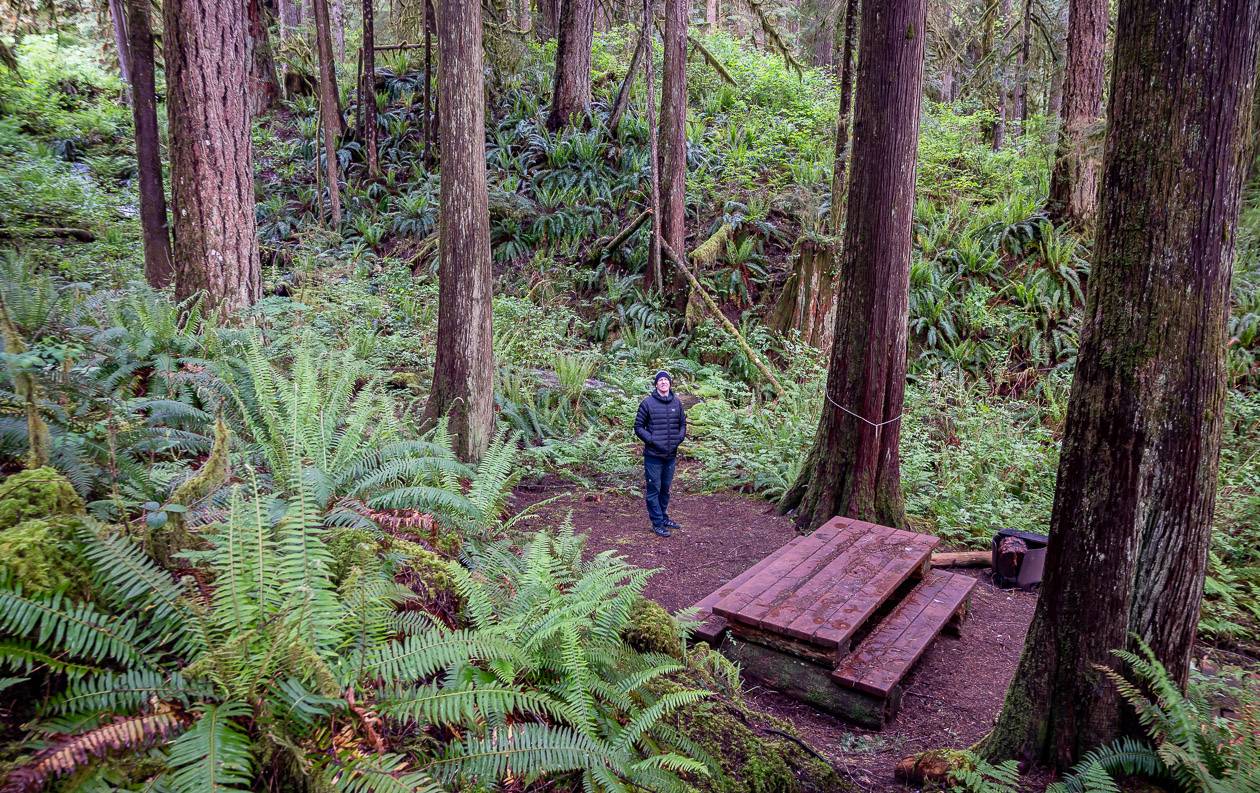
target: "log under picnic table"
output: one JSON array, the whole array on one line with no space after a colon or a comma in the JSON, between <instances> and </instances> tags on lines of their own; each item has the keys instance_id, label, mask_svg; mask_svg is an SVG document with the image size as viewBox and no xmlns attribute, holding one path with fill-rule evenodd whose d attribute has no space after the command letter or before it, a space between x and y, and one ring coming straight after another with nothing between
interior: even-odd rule
<instances>
[{"instance_id":1,"label":"log under picnic table","mask_svg":"<svg viewBox=\"0 0 1260 793\"><path fill-rule=\"evenodd\" d=\"M975 578L931 567L931 555L940 538L837 516L810 534L795 538L697 603L695 638L706 641L742 665L744 673L809 704L865 726L878 728L894 717L900 705L902 680L943 629L960 630Z\"/></svg>"}]
</instances>

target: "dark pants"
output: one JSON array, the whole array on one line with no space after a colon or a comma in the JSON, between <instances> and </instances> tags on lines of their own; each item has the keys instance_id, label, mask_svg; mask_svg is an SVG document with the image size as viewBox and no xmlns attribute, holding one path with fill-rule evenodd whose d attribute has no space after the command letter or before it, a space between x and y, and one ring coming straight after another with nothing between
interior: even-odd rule
<instances>
[{"instance_id":1,"label":"dark pants","mask_svg":"<svg viewBox=\"0 0 1260 793\"><path fill-rule=\"evenodd\" d=\"M644 467L646 484L645 497L648 513L653 526L661 526L668 517L667 510L670 498L670 489L675 470L676 458L665 458L644 454Z\"/></svg>"}]
</instances>

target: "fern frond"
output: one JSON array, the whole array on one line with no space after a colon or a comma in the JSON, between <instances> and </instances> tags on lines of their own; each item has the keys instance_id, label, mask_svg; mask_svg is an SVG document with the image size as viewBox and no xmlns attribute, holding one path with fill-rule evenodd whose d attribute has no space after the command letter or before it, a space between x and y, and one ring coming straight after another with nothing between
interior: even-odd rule
<instances>
[{"instance_id":1,"label":"fern frond","mask_svg":"<svg viewBox=\"0 0 1260 793\"><path fill-rule=\"evenodd\" d=\"M31 637L37 645L93 663L111 661L153 669L156 663L149 654L150 648L139 643L140 629L138 623L130 618L103 614L88 603L72 603L60 593L39 597L23 596L20 587L16 589L0 588L0 632L19 638Z\"/></svg>"},{"instance_id":2,"label":"fern frond","mask_svg":"<svg viewBox=\"0 0 1260 793\"><path fill-rule=\"evenodd\" d=\"M173 742L169 750L168 763L173 770L169 778L172 793L248 793L252 782L252 757L249 737L233 719L249 715L250 709L242 703L229 703L221 705L202 705L197 721Z\"/></svg>"}]
</instances>

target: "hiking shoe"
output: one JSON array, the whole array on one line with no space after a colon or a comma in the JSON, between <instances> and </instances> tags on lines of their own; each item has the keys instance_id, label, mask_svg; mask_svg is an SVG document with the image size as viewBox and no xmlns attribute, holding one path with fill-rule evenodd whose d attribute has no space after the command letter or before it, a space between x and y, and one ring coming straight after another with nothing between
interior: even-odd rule
<instances>
[{"instance_id":1,"label":"hiking shoe","mask_svg":"<svg viewBox=\"0 0 1260 793\"><path fill-rule=\"evenodd\" d=\"M681 525L669 518L666 518L662 525L668 529L681 529Z\"/></svg>"},{"instance_id":2,"label":"hiking shoe","mask_svg":"<svg viewBox=\"0 0 1260 793\"><path fill-rule=\"evenodd\" d=\"M654 525L652 528L653 533L661 537L670 537L671 533L668 527L664 525Z\"/></svg>"}]
</instances>

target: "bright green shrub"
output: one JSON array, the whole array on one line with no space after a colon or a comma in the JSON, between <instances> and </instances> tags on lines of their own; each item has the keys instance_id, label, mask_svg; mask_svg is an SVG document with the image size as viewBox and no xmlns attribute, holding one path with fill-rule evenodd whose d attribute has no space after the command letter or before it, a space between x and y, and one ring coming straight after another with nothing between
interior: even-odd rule
<instances>
[{"instance_id":1,"label":"bright green shrub","mask_svg":"<svg viewBox=\"0 0 1260 793\"><path fill-rule=\"evenodd\" d=\"M47 594L57 591L66 591L82 596L90 591L89 577L77 535L82 525L82 519L76 516L62 515L45 518L32 518L0 532L0 578L22 586L23 590L32 594Z\"/></svg>"}]
</instances>

